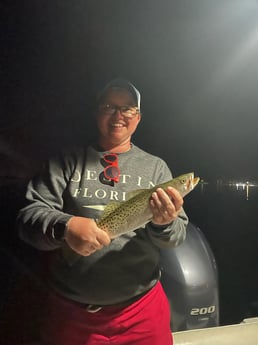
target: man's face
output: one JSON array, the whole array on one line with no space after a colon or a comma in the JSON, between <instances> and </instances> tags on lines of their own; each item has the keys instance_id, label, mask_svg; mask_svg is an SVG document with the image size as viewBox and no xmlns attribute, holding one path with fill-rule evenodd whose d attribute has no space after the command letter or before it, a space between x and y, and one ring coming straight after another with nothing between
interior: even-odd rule
<instances>
[{"instance_id":1,"label":"man's face","mask_svg":"<svg viewBox=\"0 0 258 345\"><path fill-rule=\"evenodd\" d=\"M124 89L109 89L101 101L101 105L100 106L97 113L97 125L99 132L99 140L111 144L115 145L119 145L123 143L128 140L135 131L141 118L140 112L136 112L135 116L129 118L121 114L121 110L116 110L114 114L110 114L104 110L102 106L108 105L112 107L118 107L131 106L136 108L135 102L130 92Z\"/></svg>"}]
</instances>

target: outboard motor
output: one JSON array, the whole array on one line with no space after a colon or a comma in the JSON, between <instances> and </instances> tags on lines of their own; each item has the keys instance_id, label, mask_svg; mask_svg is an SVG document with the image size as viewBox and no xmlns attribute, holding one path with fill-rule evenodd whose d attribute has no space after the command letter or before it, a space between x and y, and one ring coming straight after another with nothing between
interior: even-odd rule
<instances>
[{"instance_id":1,"label":"outboard motor","mask_svg":"<svg viewBox=\"0 0 258 345\"><path fill-rule=\"evenodd\" d=\"M187 232L185 241L177 247L161 250L161 260L160 264L161 272L161 282L164 289L169 300L171 309L171 328L173 332L219 326L219 306L218 279L217 268L214 256L208 243L200 229L189 222L187 228Z\"/></svg>"}]
</instances>

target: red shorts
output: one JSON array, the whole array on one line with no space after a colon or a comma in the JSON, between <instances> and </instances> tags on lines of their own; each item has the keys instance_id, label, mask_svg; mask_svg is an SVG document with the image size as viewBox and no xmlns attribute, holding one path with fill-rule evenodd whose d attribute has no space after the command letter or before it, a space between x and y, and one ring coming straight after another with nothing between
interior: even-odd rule
<instances>
[{"instance_id":1,"label":"red shorts","mask_svg":"<svg viewBox=\"0 0 258 345\"><path fill-rule=\"evenodd\" d=\"M48 297L46 318L42 328L41 345L127 345L173 345L172 334L170 328L170 310L167 298L160 283L157 283L155 287L142 297L128 306L124 307L112 306L104 307L100 310L94 313L87 311L86 307L78 303L70 301L52 294Z\"/></svg>"}]
</instances>

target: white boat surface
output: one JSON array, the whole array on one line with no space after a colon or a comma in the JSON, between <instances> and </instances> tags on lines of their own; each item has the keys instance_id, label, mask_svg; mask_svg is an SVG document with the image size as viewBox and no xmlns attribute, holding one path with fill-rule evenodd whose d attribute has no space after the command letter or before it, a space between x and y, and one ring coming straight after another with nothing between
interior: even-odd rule
<instances>
[{"instance_id":1,"label":"white boat surface","mask_svg":"<svg viewBox=\"0 0 258 345\"><path fill-rule=\"evenodd\" d=\"M244 319L241 323L237 324L207 328L191 330L175 332L173 335L174 339L174 345L258 345L258 317Z\"/></svg>"}]
</instances>

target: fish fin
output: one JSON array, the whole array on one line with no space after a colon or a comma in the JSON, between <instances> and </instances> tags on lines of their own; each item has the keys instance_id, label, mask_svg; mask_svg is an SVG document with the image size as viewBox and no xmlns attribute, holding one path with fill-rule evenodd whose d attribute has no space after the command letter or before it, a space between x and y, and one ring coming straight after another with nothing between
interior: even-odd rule
<instances>
[{"instance_id":1,"label":"fish fin","mask_svg":"<svg viewBox=\"0 0 258 345\"><path fill-rule=\"evenodd\" d=\"M86 208L90 208L95 210L104 211L104 210L106 207L106 205L83 205L82 207Z\"/></svg>"}]
</instances>

